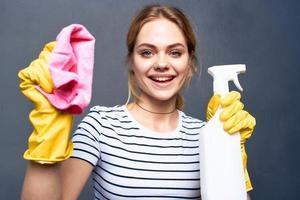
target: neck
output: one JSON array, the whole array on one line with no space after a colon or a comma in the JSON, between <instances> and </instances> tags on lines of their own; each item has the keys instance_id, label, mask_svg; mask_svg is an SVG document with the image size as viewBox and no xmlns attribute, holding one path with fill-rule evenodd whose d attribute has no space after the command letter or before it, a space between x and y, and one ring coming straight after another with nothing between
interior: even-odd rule
<instances>
[{"instance_id":1,"label":"neck","mask_svg":"<svg viewBox=\"0 0 300 200\"><path fill-rule=\"evenodd\" d=\"M169 115L175 112L176 110L176 96L173 97L167 100L159 100L149 96L146 94L141 94L141 95L138 101L135 102L139 108L146 112L156 115Z\"/></svg>"},{"instance_id":2,"label":"neck","mask_svg":"<svg viewBox=\"0 0 300 200\"><path fill-rule=\"evenodd\" d=\"M135 102L131 103L127 106L128 109L136 119L138 121L145 126L150 128L151 129L161 132L166 132L174 129L177 125L178 117L178 113L175 106L176 100L176 96L168 100L164 101L158 100L156 99L146 98L142 95L141 95L137 105ZM163 114L156 114L158 113L165 113Z\"/></svg>"},{"instance_id":3,"label":"neck","mask_svg":"<svg viewBox=\"0 0 300 200\"><path fill-rule=\"evenodd\" d=\"M137 102L135 102L136 105L145 111L153 114L160 114L158 115L166 114L170 114L176 111L176 107L173 107L175 108L171 111L167 112L158 112L149 110L146 108L145 108L142 106Z\"/></svg>"}]
</instances>

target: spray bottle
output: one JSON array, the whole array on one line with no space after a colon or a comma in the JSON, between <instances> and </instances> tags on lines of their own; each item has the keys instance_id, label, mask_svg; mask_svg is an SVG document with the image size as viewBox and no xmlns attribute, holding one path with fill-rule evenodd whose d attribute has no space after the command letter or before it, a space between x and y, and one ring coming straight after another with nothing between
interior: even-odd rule
<instances>
[{"instance_id":1,"label":"spray bottle","mask_svg":"<svg viewBox=\"0 0 300 200\"><path fill-rule=\"evenodd\" d=\"M246 187L245 183L242 159L240 143L240 134L236 133L229 135L223 128L223 122L219 121L219 117L221 110L220 106L215 114L201 131L199 140L200 170L201 194L202 200L246 200ZM209 68L208 72L214 79L213 85L214 89L214 93L219 93L222 99L229 91L228 82L232 80L238 89L242 91L242 88L238 80L238 74L242 73L246 71L246 66L241 64L237 64L235 65L230 65L214 66Z\"/></svg>"}]
</instances>

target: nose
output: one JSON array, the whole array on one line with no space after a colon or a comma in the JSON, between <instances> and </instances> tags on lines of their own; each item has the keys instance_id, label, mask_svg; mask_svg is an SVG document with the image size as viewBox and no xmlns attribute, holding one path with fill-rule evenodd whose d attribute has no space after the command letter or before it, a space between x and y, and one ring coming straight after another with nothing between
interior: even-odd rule
<instances>
[{"instance_id":1,"label":"nose","mask_svg":"<svg viewBox=\"0 0 300 200\"><path fill-rule=\"evenodd\" d=\"M159 55L157 59L157 61L154 66L154 69L157 71L165 71L169 69L169 64L167 60L165 55Z\"/></svg>"}]
</instances>

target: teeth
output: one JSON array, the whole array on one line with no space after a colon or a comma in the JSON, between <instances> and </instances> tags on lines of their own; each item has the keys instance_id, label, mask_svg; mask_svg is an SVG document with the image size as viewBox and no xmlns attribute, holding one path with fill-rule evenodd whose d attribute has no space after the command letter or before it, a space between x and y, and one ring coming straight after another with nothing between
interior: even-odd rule
<instances>
[{"instance_id":1,"label":"teeth","mask_svg":"<svg viewBox=\"0 0 300 200\"><path fill-rule=\"evenodd\" d=\"M150 77L154 80L157 81L161 81L162 82L172 80L173 77Z\"/></svg>"}]
</instances>

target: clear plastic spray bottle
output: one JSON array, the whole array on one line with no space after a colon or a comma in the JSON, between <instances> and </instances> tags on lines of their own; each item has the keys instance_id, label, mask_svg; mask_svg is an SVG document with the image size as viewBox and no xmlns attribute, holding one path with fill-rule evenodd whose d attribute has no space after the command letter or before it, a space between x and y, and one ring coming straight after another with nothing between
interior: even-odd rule
<instances>
[{"instance_id":1,"label":"clear plastic spray bottle","mask_svg":"<svg viewBox=\"0 0 300 200\"><path fill-rule=\"evenodd\" d=\"M201 193L202 200L246 200L246 187L245 183L242 159L240 143L240 134L236 133L229 135L223 128L223 123L219 120L219 116L222 109L219 106L219 108L213 117L209 121L201 131L199 141L200 171ZM229 91L228 82L232 80L237 88L242 91L242 88L238 80L238 74L242 73L246 71L246 66L241 64L237 64L235 65L229 65L215 66L208 68L208 73L213 76L214 82L213 80L214 93L219 93L222 99Z\"/></svg>"}]
</instances>

